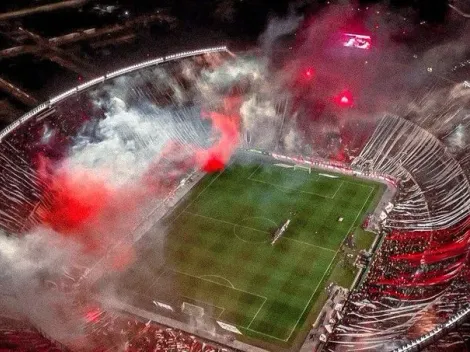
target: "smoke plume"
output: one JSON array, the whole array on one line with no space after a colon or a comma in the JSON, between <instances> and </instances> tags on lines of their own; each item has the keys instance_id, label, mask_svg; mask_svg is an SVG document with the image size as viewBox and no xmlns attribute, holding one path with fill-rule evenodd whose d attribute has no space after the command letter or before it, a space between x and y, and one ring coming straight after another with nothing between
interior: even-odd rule
<instances>
[{"instance_id":1,"label":"smoke plume","mask_svg":"<svg viewBox=\"0 0 470 352\"><path fill-rule=\"evenodd\" d=\"M134 252L132 233L190 172L219 172L224 169L237 149L244 146L295 154L309 149L309 156L344 156L346 150L359 150L373 129L369 127L387 111L397 112L431 130L446 143L460 150L468 144L469 121L468 117L469 91L459 81L425 95L422 88L436 72L428 72L427 67L434 67L441 75L451 66L452 56L464 57L468 34L439 44L437 49L416 51L391 39L402 26L402 16L392 14L387 20L376 22L381 7L371 8L360 16L349 7L334 7L300 23L302 19L292 14L286 18L273 18L259 40L264 56L250 54L227 58L215 55L142 71L139 75L119 78L90 93L88 97L103 113L103 117L92 116L72 139L62 160L52 160L42 157L37 171L43 187L43 200L37 209L43 223L20 237L0 236L0 269L9 279L18 303L16 309L48 333L62 341L76 341L82 332L79 324L82 310L74 304L87 288L86 274L99 260L108 271L125 270L139 254ZM373 50L368 54L335 47L330 40L346 31L365 30L358 24L362 18L379 26L372 36ZM297 35L285 62L271 55L278 38L297 30ZM345 91L349 92L357 110L335 105L333 98ZM59 283L64 276L71 277L66 287L74 287L74 295L65 294ZM354 68L348 69L349 58L354 62ZM86 267L75 275L69 274L76 269ZM415 95L426 97L422 100L412 99ZM435 119L436 107L441 114ZM84 290L77 289L79 281Z\"/></svg>"}]
</instances>

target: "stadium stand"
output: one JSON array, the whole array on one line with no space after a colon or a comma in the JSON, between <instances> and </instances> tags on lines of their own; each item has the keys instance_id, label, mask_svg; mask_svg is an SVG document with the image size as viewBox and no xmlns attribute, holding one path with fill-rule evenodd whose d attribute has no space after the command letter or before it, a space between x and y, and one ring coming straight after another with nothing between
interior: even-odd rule
<instances>
[{"instance_id":1,"label":"stadium stand","mask_svg":"<svg viewBox=\"0 0 470 352\"><path fill-rule=\"evenodd\" d=\"M33 327L22 321L6 317L0 317L0 351L11 351L24 352L28 351L47 352L66 352L67 350L65 347L54 342L45 337Z\"/></svg>"},{"instance_id":2,"label":"stadium stand","mask_svg":"<svg viewBox=\"0 0 470 352\"><path fill-rule=\"evenodd\" d=\"M442 140L414 122L395 116L387 115L365 132L360 124L356 132L353 123L343 130L340 144L335 155L325 152L331 148L329 144L312 146L311 154L344 162L352 160L351 167L364 173L388 175L399 181L399 191L394 201L394 207L382 223L383 235L381 245L374 255L367 275L351 293L342 313L343 317L336 326L324 348L330 351L393 349L412 350L411 341L418 341L434 330L444 331L445 325L452 317L463 323L465 316L457 316L469 307L470 277L468 262L470 235L470 193L468 180L470 161L468 150L456 155L451 153ZM105 117L104 108L92 103L89 95L76 90L66 100L58 100L31 116L28 122L17 126L2 137L0 145L0 184L9 187L0 186L0 228L10 234L20 234L41 222L36 211L38 204L47 208L49 201L44 185L36 173L38 151L56 161L62 157L83 123L93 117L98 120ZM225 349L180 331L114 313L99 311L87 327L89 336L99 345L102 351L123 347L128 351L221 351ZM2 349L25 351L29 343L33 343L47 351L58 348L31 327L15 327L2 330ZM427 351L447 350L461 351L468 343L470 324L464 323L430 346ZM140 92L129 98L138 101L151 99L158 104L167 104L167 88L156 88L143 79L130 82L129 90ZM57 131L52 142L42 143L41 137L47 128ZM204 126L192 124L189 129L196 134L204 132ZM183 117L175 115L181 125L185 127ZM152 94L143 94L146 89L152 90Z\"/></svg>"}]
</instances>

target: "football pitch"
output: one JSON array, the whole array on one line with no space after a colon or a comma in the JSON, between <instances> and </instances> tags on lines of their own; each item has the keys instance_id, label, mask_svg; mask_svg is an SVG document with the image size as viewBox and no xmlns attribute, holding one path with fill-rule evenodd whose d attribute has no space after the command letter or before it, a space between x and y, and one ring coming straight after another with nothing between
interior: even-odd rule
<instances>
[{"instance_id":1,"label":"football pitch","mask_svg":"<svg viewBox=\"0 0 470 352\"><path fill-rule=\"evenodd\" d=\"M308 316L329 278L333 266L337 263L339 250L347 235L360 225L365 214L371 211L384 190L384 184L316 169L309 170L281 164L273 159L261 158L247 161L239 155L223 172L207 175L193 188L162 222L166 232L163 259L156 260L157 255L147 246L140 254L134 267L145 267L151 274L137 285L137 270L130 270L126 286L135 290L138 285L148 297L179 307L184 303L189 307L200 309L218 321L234 326L244 335L256 340L288 346L304 327ZM290 219L289 226L279 239L272 245L273 235Z\"/></svg>"}]
</instances>

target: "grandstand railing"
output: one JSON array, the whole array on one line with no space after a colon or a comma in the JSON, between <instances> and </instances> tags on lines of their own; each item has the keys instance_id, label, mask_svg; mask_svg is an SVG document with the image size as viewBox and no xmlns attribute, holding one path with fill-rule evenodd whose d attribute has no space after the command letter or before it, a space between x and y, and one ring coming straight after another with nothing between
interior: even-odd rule
<instances>
[{"instance_id":1,"label":"grandstand railing","mask_svg":"<svg viewBox=\"0 0 470 352\"><path fill-rule=\"evenodd\" d=\"M22 116L17 120L8 126L0 132L0 142L11 132L19 127L38 114L65 99L91 87L102 83L109 79L115 78L119 76L145 68L161 64L162 63L184 58L206 54L220 52L228 52L227 46L218 46L209 48L187 51L158 58L146 61L126 67L91 80L64 92L48 100Z\"/></svg>"}]
</instances>

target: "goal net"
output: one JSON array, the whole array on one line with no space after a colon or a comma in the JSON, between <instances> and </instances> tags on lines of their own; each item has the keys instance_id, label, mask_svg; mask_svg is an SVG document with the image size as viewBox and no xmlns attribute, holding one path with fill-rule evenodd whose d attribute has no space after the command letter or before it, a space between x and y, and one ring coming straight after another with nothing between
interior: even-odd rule
<instances>
[{"instance_id":1,"label":"goal net","mask_svg":"<svg viewBox=\"0 0 470 352\"><path fill-rule=\"evenodd\" d=\"M293 169L296 170L300 170L307 171L310 175L311 173L311 167L303 165L300 165L296 164Z\"/></svg>"},{"instance_id":2,"label":"goal net","mask_svg":"<svg viewBox=\"0 0 470 352\"><path fill-rule=\"evenodd\" d=\"M195 305L185 302L183 302L182 307L182 312L192 316L198 317L199 318L203 316L204 314L204 308L203 308L199 306Z\"/></svg>"}]
</instances>

